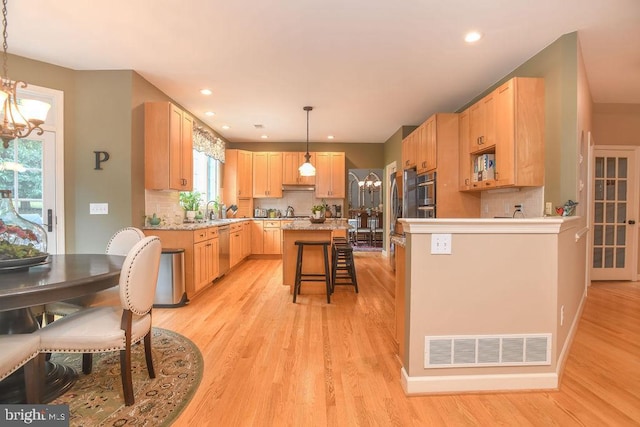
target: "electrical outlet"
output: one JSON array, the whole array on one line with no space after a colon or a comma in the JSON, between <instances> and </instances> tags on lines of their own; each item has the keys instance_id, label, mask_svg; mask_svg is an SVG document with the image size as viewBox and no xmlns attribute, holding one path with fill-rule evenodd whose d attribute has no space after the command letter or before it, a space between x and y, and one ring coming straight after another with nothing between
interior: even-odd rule
<instances>
[{"instance_id":1,"label":"electrical outlet","mask_svg":"<svg viewBox=\"0 0 640 427\"><path fill-rule=\"evenodd\" d=\"M484 205L484 213L489 213L489 205L490 204L486 203Z\"/></svg>"},{"instance_id":2,"label":"electrical outlet","mask_svg":"<svg viewBox=\"0 0 640 427\"><path fill-rule=\"evenodd\" d=\"M506 201L504 203L504 214L506 215L510 215L512 213L511 208L510 202Z\"/></svg>"},{"instance_id":3,"label":"electrical outlet","mask_svg":"<svg viewBox=\"0 0 640 427\"><path fill-rule=\"evenodd\" d=\"M107 215L108 213L108 203L90 203L90 215Z\"/></svg>"},{"instance_id":4,"label":"electrical outlet","mask_svg":"<svg viewBox=\"0 0 640 427\"><path fill-rule=\"evenodd\" d=\"M431 254L452 254L451 250L452 234L432 234L431 243Z\"/></svg>"},{"instance_id":5,"label":"electrical outlet","mask_svg":"<svg viewBox=\"0 0 640 427\"><path fill-rule=\"evenodd\" d=\"M552 203L550 202L546 202L545 205L545 215L552 215Z\"/></svg>"}]
</instances>

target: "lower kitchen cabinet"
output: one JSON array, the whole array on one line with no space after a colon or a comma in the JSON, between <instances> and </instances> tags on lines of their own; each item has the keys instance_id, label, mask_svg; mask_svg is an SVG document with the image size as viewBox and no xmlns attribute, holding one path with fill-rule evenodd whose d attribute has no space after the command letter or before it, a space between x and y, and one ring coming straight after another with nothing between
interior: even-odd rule
<instances>
[{"instance_id":1,"label":"lower kitchen cabinet","mask_svg":"<svg viewBox=\"0 0 640 427\"><path fill-rule=\"evenodd\" d=\"M216 279L219 274L219 249L218 232L217 228L208 229L208 239L194 244L194 281L195 291L198 292Z\"/></svg>"},{"instance_id":2,"label":"lower kitchen cabinet","mask_svg":"<svg viewBox=\"0 0 640 427\"><path fill-rule=\"evenodd\" d=\"M230 268L232 268L236 265L242 260L243 246L243 225L240 223L235 223L230 225L230 237L229 241L230 253Z\"/></svg>"},{"instance_id":3,"label":"lower kitchen cabinet","mask_svg":"<svg viewBox=\"0 0 640 427\"><path fill-rule=\"evenodd\" d=\"M252 226L251 221L247 221L242 223L243 228L242 233L243 231L242 250L242 260L250 255L251 255L252 245Z\"/></svg>"},{"instance_id":4,"label":"lower kitchen cabinet","mask_svg":"<svg viewBox=\"0 0 640 427\"><path fill-rule=\"evenodd\" d=\"M278 220L274 221L264 221L263 230L263 254L282 254L281 245L281 221Z\"/></svg>"}]
</instances>

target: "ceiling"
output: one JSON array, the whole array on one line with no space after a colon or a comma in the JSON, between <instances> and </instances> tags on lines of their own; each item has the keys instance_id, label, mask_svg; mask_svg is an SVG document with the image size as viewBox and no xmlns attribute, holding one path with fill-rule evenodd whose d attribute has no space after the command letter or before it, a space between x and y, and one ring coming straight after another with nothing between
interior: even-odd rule
<instances>
[{"instance_id":1,"label":"ceiling","mask_svg":"<svg viewBox=\"0 0 640 427\"><path fill-rule=\"evenodd\" d=\"M84 0L11 0L8 9L9 53L79 70L134 70L231 142L264 141L260 135L268 135L267 141L304 142L306 138L306 104L314 107L309 117L310 142L327 141L327 135L335 135L334 142L384 142L403 125L418 125L434 112L453 112L565 33L578 31L594 102L601 103L640 103L640 0L547 0L527 1L499 0L347 0L232 1L210 0L118 0L91 2ZM465 32L478 29L485 36L472 46L463 41ZM200 95L201 88L212 89L212 96ZM205 111L215 111L214 117L206 117Z\"/></svg>"}]
</instances>

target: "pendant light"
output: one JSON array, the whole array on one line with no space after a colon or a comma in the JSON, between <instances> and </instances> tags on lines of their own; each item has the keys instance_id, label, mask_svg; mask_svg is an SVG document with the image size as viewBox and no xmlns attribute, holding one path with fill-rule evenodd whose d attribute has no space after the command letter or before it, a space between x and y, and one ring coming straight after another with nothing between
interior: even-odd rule
<instances>
[{"instance_id":1,"label":"pendant light","mask_svg":"<svg viewBox=\"0 0 640 427\"><path fill-rule=\"evenodd\" d=\"M305 161L299 168L299 172L301 176L316 176L316 170L314 166L310 163L309 144L309 112L313 110L313 107L310 106L306 106L302 108L307 114L307 127L306 148Z\"/></svg>"},{"instance_id":2,"label":"pendant light","mask_svg":"<svg viewBox=\"0 0 640 427\"><path fill-rule=\"evenodd\" d=\"M8 76L8 56L7 51L8 47L7 40L8 35L7 30L7 0L3 0L3 7L2 11L3 17L3 74L0 78L0 112L3 116L0 122L0 139L2 139L4 148L8 148L9 142L17 138L24 138L30 135L35 130L38 136L43 134L43 130L40 126L45 122L50 105L41 101L29 99L18 99L16 91L18 86L23 89L27 87L26 83L22 81L12 81Z\"/></svg>"}]
</instances>

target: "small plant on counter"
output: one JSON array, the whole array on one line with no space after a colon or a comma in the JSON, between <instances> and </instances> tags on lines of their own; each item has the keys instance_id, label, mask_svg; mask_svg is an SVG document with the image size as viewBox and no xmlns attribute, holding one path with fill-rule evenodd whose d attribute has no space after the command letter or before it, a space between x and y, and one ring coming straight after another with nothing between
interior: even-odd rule
<instances>
[{"instance_id":1,"label":"small plant on counter","mask_svg":"<svg viewBox=\"0 0 640 427\"><path fill-rule=\"evenodd\" d=\"M198 211L201 201L201 194L196 191L191 192L180 192L179 199L181 207L186 211L194 211L192 212Z\"/></svg>"}]
</instances>

